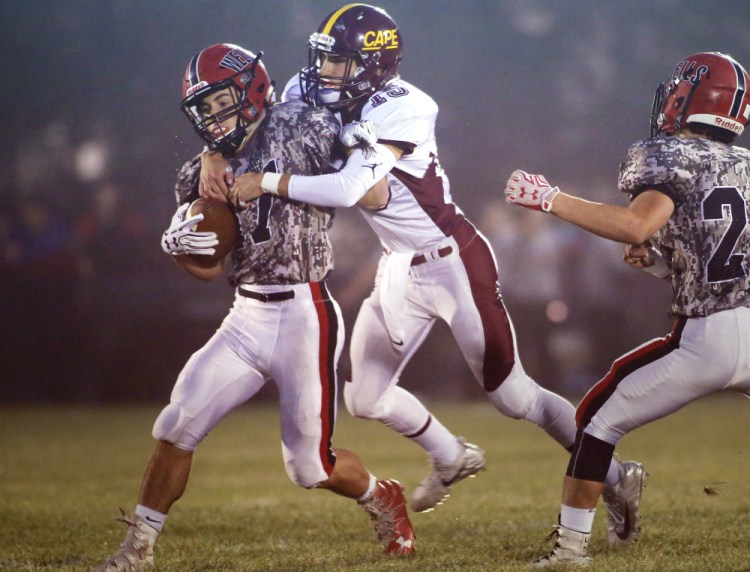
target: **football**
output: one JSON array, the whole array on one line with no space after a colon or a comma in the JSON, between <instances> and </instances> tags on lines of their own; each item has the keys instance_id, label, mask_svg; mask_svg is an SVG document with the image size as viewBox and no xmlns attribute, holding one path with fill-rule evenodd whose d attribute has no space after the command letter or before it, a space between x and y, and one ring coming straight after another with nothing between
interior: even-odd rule
<instances>
[{"instance_id":1,"label":"football","mask_svg":"<svg viewBox=\"0 0 750 572\"><path fill-rule=\"evenodd\" d=\"M200 232L216 232L219 243L215 248L216 252L213 256L203 255L186 255L194 265L205 267L212 267L226 256L233 248L239 236L238 224L234 213L227 203L203 198L199 198L192 203L186 214L187 218L202 213L204 218L196 225L196 230Z\"/></svg>"}]
</instances>

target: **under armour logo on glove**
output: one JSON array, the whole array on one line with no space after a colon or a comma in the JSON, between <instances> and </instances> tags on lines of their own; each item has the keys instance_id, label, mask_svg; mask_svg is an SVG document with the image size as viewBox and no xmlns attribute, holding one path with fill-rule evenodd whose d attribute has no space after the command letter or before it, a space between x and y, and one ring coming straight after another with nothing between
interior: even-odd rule
<instances>
[{"instance_id":1,"label":"under armour logo on glove","mask_svg":"<svg viewBox=\"0 0 750 572\"><path fill-rule=\"evenodd\" d=\"M554 199L560 191L558 187L551 187L545 177L539 174L530 174L520 170L516 170L511 175L506 184L506 188L504 192L506 197L506 202L534 210L539 210L550 213L552 205Z\"/></svg>"}]
</instances>

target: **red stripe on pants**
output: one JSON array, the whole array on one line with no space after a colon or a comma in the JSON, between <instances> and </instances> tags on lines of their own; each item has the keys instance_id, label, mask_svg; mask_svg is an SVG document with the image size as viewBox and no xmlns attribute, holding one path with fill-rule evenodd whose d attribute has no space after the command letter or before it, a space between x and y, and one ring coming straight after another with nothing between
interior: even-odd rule
<instances>
[{"instance_id":1,"label":"red stripe on pants","mask_svg":"<svg viewBox=\"0 0 750 572\"><path fill-rule=\"evenodd\" d=\"M320 415L322 431L321 440L319 444L319 451L321 460L326 473L330 476L334 470L335 458L331 450L331 440L333 431L332 402L331 391L335 386L332 369L333 353L335 349L335 342L331 338L330 314L333 310L329 299L324 293L320 283L312 282L310 286L319 324L319 380L321 388L321 408Z\"/></svg>"}]
</instances>

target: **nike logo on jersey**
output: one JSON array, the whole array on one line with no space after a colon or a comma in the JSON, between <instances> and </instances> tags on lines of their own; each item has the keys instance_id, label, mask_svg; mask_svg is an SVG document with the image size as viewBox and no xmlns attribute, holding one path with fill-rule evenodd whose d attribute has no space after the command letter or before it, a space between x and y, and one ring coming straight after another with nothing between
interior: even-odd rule
<instances>
[{"instance_id":1,"label":"nike logo on jersey","mask_svg":"<svg viewBox=\"0 0 750 572\"><path fill-rule=\"evenodd\" d=\"M378 163L364 164L363 167L366 167L371 169L373 173L373 178L375 178L375 170L378 166L382 165L382 161L381 163Z\"/></svg>"}]
</instances>

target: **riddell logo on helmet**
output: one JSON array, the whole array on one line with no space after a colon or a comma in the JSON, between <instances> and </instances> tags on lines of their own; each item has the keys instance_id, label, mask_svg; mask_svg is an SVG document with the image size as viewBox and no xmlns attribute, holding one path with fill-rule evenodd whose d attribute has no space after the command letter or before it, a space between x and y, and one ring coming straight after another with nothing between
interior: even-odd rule
<instances>
[{"instance_id":1,"label":"riddell logo on helmet","mask_svg":"<svg viewBox=\"0 0 750 572\"><path fill-rule=\"evenodd\" d=\"M743 130L742 126L736 122L732 121L725 120L719 117L715 117L714 122L715 126L725 129L730 130L737 133L741 133Z\"/></svg>"},{"instance_id":2,"label":"riddell logo on helmet","mask_svg":"<svg viewBox=\"0 0 750 572\"><path fill-rule=\"evenodd\" d=\"M204 87L208 86L208 83L206 81L202 81L190 87L189 87L186 92L187 96L191 95L195 92Z\"/></svg>"},{"instance_id":3,"label":"riddell logo on helmet","mask_svg":"<svg viewBox=\"0 0 750 572\"><path fill-rule=\"evenodd\" d=\"M366 32L364 38L363 49L367 51L375 51L382 48L387 49L398 49L399 46L398 33L397 29L386 30L370 31Z\"/></svg>"}]
</instances>

